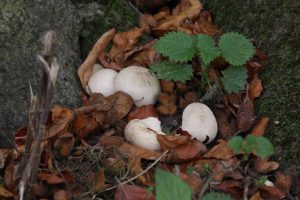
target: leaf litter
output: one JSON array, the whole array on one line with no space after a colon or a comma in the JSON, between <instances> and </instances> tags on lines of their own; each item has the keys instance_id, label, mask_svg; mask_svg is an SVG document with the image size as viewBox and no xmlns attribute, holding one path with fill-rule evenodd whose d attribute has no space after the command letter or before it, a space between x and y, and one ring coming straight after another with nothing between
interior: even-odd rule
<instances>
[{"instance_id":1,"label":"leaf litter","mask_svg":"<svg viewBox=\"0 0 300 200\"><path fill-rule=\"evenodd\" d=\"M144 13L140 19L140 27L132 29L122 33L118 33L113 29L103 34L95 44L88 56L78 70L78 75L87 98L81 108L71 109L57 105L53 106L46 127L46 133L41 144L42 156L38 177L34 192L36 199L53 199L57 200L74 199L97 199L133 200L156 199L163 199L164 191L160 191L161 187L154 192L153 187L163 174L162 170L154 173L156 167L174 174L173 179L182 179L187 185L180 185L178 190L182 191L182 195L192 195L196 197L208 190L220 191L230 195L233 199L240 200L245 196L251 200L270 199L292 199L290 192L293 183L291 175L277 170L279 166L278 162L270 161L269 157L262 159L253 154L249 162L242 159L241 155L236 153L229 148L227 141L235 135L249 133L255 136L263 136L266 131L269 120L266 116L256 121L254 101L263 93L263 85L259 77L259 69L266 65L267 57L258 47L253 58L245 64L248 76L248 89L235 94L223 93L219 94L222 98L213 103L211 107L217 120L219 131L217 139L214 143L207 145L194 139L186 132L180 129L182 110L189 104L200 100L199 91L203 86L199 85L199 77L196 73L197 58L193 58L194 77L191 81L185 82L160 80L162 91L158 98L158 104L135 107L133 100L129 95L119 92L107 97L99 93L89 94L87 83L93 72L94 63L99 63L105 68L119 70L131 65L137 65L146 67L158 60L165 60L152 47L158 38L172 31L184 32L190 34L204 34L212 36L221 36L221 32L212 22L211 13L203 9L199 0L182 0L173 8L168 7L168 1L156 1L146 4L148 8L157 10L154 14ZM157 135L157 139L162 149L158 151L144 149L128 143L124 137L124 129L127 123L134 119L144 119L148 117L157 117L161 119L163 125L169 129L169 135ZM27 127L18 130L15 135L15 149L0 149L1 172L4 179L4 184L0 186L0 199L14 199L18 194L17 186L14 180L14 172L24 151L27 132ZM220 84L221 75L220 70L229 66L223 58L218 58L211 65L212 69L209 74L215 84ZM274 186L261 185L254 182L264 175L274 182ZM144 34L154 38L149 43L141 44L140 39ZM174 190L172 182L166 182L170 190ZM136 6L145 5L139 0L135 0ZM110 50L106 48L112 43ZM208 93L210 88L205 88Z\"/></svg>"}]
</instances>

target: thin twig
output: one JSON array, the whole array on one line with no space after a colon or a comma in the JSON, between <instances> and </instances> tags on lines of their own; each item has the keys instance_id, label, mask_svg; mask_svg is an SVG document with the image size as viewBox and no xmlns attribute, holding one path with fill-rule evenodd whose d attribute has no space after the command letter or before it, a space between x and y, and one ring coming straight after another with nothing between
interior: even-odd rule
<instances>
[{"instance_id":1,"label":"thin twig","mask_svg":"<svg viewBox=\"0 0 300 200\"><path fill-rule=\"evenodd\" d=\"M167 149L162 155L158 157L155 161L144 170L140 173L133 177L128 180L121 183L120 183L121 185L126 184L132 181L133 181L146 173L158 163L169 151ZM118 185L116 185L99 192L101 193L117 188Z\"/></svg>"}]
</instances>

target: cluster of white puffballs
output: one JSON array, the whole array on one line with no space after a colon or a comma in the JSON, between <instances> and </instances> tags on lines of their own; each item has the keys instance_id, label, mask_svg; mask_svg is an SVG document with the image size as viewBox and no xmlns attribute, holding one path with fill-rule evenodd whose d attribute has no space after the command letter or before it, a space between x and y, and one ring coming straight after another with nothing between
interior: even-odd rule
<instances>
[{"instance_id":1,"label":"cluster of white puffballs","mask_svg":"<svg viewBox=\"0 0 300 200\"><path fill-rule=\"evenodd\" d=\"M155 104L157 98L161 91L159 80L154 76L150 74L147 68L136 66L132 66L122 69L119 73L111 69L103 69L100 65L95 65L93 74L88 83L88 87L91 93L101 93L105 96L111 95L118 91L123 91L132 97L137 107L150 104ZM204 104L200 103L191 103L184 109L182 117L182 124L181 129L188 132L192 137L202 142L209 143L215 139L218 129L216 118L210 108ZM154 117L149 117L141 120L137 119L131 120L126 126L124 131L127 141L139 147L151 150L160 150L161 148L156 136L158 134L166 135L162 132L160 119Z\"/></svg>"}]
</instances>

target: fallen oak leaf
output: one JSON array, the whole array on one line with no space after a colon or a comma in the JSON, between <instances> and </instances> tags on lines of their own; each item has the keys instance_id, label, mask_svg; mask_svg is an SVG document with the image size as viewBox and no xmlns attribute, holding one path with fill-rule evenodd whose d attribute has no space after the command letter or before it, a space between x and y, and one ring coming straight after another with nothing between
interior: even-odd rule
<instances>
[{"instance_id":1,"label":"fallen oak leaf","mask_svg":"<svg viewBox=\"0 0 300 200\"><path fill-rule=\"evenodd\" d=\"M163 151L170 150L175 148L181 145L183 145L187 143L191 138L191 136L185 135L165 135L157 134L156 136L159 143Z\"/></svg>"},{"instance_id":2,"label":"fallen oak leaf","mask_svg":"<svg viewBox=\"0 0 300 200\"><path fill-rule=\"evenodd\" d=\"M114 36L115 34L115 29L111 29L111 30L103 34L97 41L90 52L86 59L81 65L78 70L78 75L82 86L85 90L93 71L93 67L96 62L98 56L102 54L104 51L106 47Z\"/></svg>"},{"instance_id":3,"label":"fallen oak leaf","mask_svg":"<svg viewBox=\"0 0 300 200\"><path fill-rule=\"evenodd\" d=\"M263 136L265 133L269 122L269 118L265 117L262 117L256 124L253 129L252 128L251 134L255 136Z\"/></svg>"}]
</instances>

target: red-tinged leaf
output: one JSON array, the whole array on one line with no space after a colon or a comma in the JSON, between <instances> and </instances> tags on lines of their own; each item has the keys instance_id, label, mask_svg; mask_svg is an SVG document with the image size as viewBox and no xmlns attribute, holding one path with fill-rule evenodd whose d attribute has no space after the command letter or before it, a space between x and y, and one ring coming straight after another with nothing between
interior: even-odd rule
<instances>
[{"instance_id":1,"label":"red-tinged leaf","mask_svg":"<svg viewBox=\"0 0 300 200\"><path fill-rule=\"evenodd\" d=\"M75 182L75 178L72 172L70 171L63 171L62 173L64 178L68 183Z\"/></svg>"},{"instance_id":2,"label":"red-tinged leaf","mask_svg":"<svg viewBox=\"0 0 300 200\"><path fill-rule=\"evenodd\" d=\"M62 132L63 132L67 131L70 124L74 119L75 118L74 113L73 111L67 108L64 108L60 106L56 105L54 105L51 111L52 115L52 122L54 122L50 125L48 133L48 137L53 137Z\"/></svg>"},{"instance_id":3,"label":"red-tinged leaf","mask_svg":"<svg viewBox=\"0 0 300 200\"><path fill-rule=\"evenodd\" d=\"M73 122L73 127L75 131L80 138L85 138L87 137L98 129L100 128L99 124L96 122L92 116L89 116L79 115L74 123Z\"/></svg>"},{"instance_id":4,"label":"red-tinged leaf","mask_svg":"<svg viewBox=\"0 0 300 200\"><path fill-rule=\"evenodd\" d=\"M59 190L55 192L54 195L54 200L68 200L69 199L67 190Z\"/></svg>"},{"instance_id":5,"label":"red-tinged leaf","mask_svg":"<svg viewBox=\"0 0 300 200\"><path fill-rule=\"evenodd\" d=\"M265 117L262 117L256 124L253 129L252 128L251 134L257 136L263 136L265 133L269 122L269 118Z\"/></svg>"},{"instance_id":6,"label":"red-tinged leaf","mask_svg":"<svg viewBox=\"0 0 300 200\"><path fill-rule=\"evenodd\" d=\"M46 173L42 172L43 173L39 173L38 176L40 179L41 180L46 182L51 185L53 185L60 184L65 182L65 180L57 175L53 174Z\"/></svg>"},{"instance_id":7,"label":"red-tinged leaf","mask_svg":"<svg viewBox=\"0 0 300 200\"><path fill-rule=\"evenodd\" d=\"M268 158L263 159L259 158L256 158L254 162L254 169L259 173L266 173L276 170L279 166L280 165L276 162L272 161L268 161Z\"/></svg>"},{"instance_id":8,"label":"red-tinged leaf","mask_svg":"<svg viewBox=\"0 0 300 200\"><path fill-rule=\"evenodd\" d=\"M119 184L117 188L117 189L114 200L153 200L155 199L153 194L145 189L142 188L134 185L123 184Z\"/></svg>"},{"instance_id":9,"label":"red-tinged leaf","mask_svg":"<svg viewBox=\"0 0 300 200\"><path fill-rule=\"evenodd\" d=\"M157 119L158 115L157 112L153 105L145 105L140 107L139 107L135 109L135 110L130 113L129 112L128 121L130 121L134 119L144 119L148 117L156 117Z\"/></svg>"},{"instance_id":10,"label":"red-tinged leaf","mask_svg":"<svg viewBox=\"0 0 300 200\"><path fill-rule=\"evenodd\" d=\"M78 70L78 74L83 88L86 89L86 87L91 76L93 71L93 67L96 62L98 56L103 53L106 47L114 36L115 34L115 29L113 29L103 34L98 40L93 47L85 61L82 63Z\"/></svg>"},{"instance_id":11,"label":"red-tinged leaf","mask_svg":"<svg viewBox=\"0 0 300 200\"><path fill-rule=\"evenodd\" d=\"M275 186L280 189L284 192L286 192L286 193L290 191L292 184L292 177L289 175L282 172L277 172L275 178L276 176L276 179Z\"/></svg>"},{"instance_id":12,"label":"red-tinged leaf","mask_svg":"<svg viewBox=\"0 0 300 200\"><path fill-rule=\"evenodd\" d=\"M235 156L235 154L228 146L227 142L223 140L218 140L218 144L216 145L211 149L203 156L206 158L215 158L224 160L228 160Z\"/></svg>"},{"instance_id":13,"label":"red-tinged leaf","mask_svg":"<svg viewBox=\"0 0 300 200\"><path fill-rule=\"evenodd\" d=\"M259 190L261 190L261 194L263 198L264 199L273 200L277 200L284 199L286 196L282 191L275 187L269 186L264 186Z\"/></svg>"},{"instance_id":14,"label":"red-tinged leaf","mask_svg":"<svg viewBox=\"0 0 300 200\"><path fill-rule=\"evenodd\" d=\"M259 76L255 76L251 81L249 87L249 97L252 101L256 98L260 96L263 90L262 82L261 81L258 77Z\"/></svg>"},{"instance_id":15,"label":"red-tinged leaf","mask_svg":"<svg viewBox=\"0 0 300 200\"><path fill-rule=\"evenodd\" d=\"M176 148L178 146L186 144L191 138L191 136L183 135L165 135L157 134L157 139L160 144L161 147L163 151L170 150Z\"/></svg>"},{"instance_id":16,"label":"red-tinged leaf","mask_svg":"<svg viewBox=\"0 0 300 200\"><path fill-rule=\"evenodd\" d=\"M54 150L53 148L54 154L58 157L64 157L68 156L71 152L75 143L75 139L73 135L69 133L64 133L57 138L54 143Z\"/></svg>"},{"instance_id":17,"label":"red-tinged leaf","mask_svg":"<svg viewBox=\"0 0 300 200\"><path fill-rule=\"evenodd\" d=\"M207 151L207 147L202 143L196 140L192 140L182 145L176 147L170 151L171 152L167 154L166 161L168 163L181 163L200 159Z\"/></svg>"}]
</instances>

